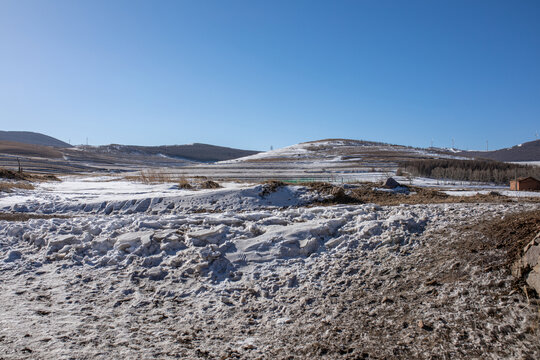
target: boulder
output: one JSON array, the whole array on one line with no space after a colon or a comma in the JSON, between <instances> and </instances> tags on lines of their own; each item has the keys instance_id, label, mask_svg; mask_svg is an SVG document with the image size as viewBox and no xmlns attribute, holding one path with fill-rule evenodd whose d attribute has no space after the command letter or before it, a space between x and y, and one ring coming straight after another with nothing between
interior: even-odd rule
<instances>
[{"instance_id":1,"label":"boulder","mask_svg":"<svg viewBox=\"0 0 540 360\"><path fill-rule=\"evenodd\" d=\"M515 277L523 278L530 287L535 290L537 294L540 294L540 232L524 249L523 256L512 266L512 272Z\"/></svg>"},{"instance_id":2,"label":"boulder","mask_svg":"<svg viewBox=\"0 0 540 360\"><path fill-rule=\"evenodd\" d=\"M401 186L396 180L391 177L387 179L384 185L385 188L393 189Z\"/></svg>"}]
</instances>

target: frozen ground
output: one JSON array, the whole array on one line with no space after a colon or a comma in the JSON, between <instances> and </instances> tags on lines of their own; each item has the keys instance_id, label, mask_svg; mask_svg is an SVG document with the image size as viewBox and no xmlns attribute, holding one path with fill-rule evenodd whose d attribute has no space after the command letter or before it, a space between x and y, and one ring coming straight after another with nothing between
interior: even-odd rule
<instances>
[{"instance_id":1,"label":"frozen ground","mask_svg":"<svg viewBox=\"0 0 540 360\"><path fill-rule=\"evenodd\" d=\"M540 358L537 309L519 293L512 292L512 277L497 261L501 251L493 248L471 257L463 248L463 227L487 217L501 218L512 212L539 209L538 203L411 205L384 207L371 204L358 205L306 206L322 196L297 185L274 189L261 185L225 184L224 189L189 191L166 185L144 185L98 178L74 178L60 183L41 184L35 191L21 191L0 197L0 210L64 215L60 218L32 219L25 222L0 222L0 359L221 358L449 358Z\"/></svg>"},{"instance_id":2,"label":"frozen ground","mask_svg":"<svg viewBox=\"0 0 540 360\"><path fill-rule=\"evenodd\" d=\"M536 191L511 191L506 188L500 189L494 188L491 190L474 190L470 189L452 190L447 190L443 192L449 195L456 196L473 196L479 194L485 195L491 193L489 192L495 191L501 195L514 198L522 198L527 197L534 198L540 197L540 192Z\"/></svg>"}]
</instances>

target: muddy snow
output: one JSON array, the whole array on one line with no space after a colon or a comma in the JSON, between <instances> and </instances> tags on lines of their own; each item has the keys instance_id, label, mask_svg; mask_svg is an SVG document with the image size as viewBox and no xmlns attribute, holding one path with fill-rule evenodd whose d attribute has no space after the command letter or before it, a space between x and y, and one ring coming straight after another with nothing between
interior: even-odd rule
<instances>
[{"instance_id":1,"label":"muddy snow","mask_svg":"<svg viewBox=\"0 0 540 360\"><path fill-rule=\"evenodd\" d=\"M497 249L491 249L471 260L460 247L463 226L487 218L502 218L513 212L540 209L537 203L408 205L383 207L371 204L322 206L307 206L322 196L301 186L286 186L269 193L262 185L226 184L225 188L202 191L181 190L170 185L139 185L78 179L58 184L46 184L33 191L22 191L0 197L1 211L64 215L60 218L37 218L22 222L0 221L0 359L212 358L385 358L540 358L537 305L513 290L511 273L496 262ZM495 261L487 271L485 261Z\"/></svg>"}]
</instances>

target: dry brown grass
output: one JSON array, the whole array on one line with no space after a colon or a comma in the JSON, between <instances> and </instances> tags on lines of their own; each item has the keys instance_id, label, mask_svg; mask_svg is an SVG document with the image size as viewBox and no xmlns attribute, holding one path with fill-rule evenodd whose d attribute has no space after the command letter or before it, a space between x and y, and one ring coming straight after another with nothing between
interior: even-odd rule
<instances>
[{"instance_id":1,"label":"dry brown grass","mask_svg":"<svg viewBox=\"0 0 540 360\"><path fill-rule=\"evenodd\" d=\"M178 182L178 186L180 189L184 189L188 190L193 189L193 187L185 176L182 175Z\"/></svg>"},{"instance_id":2,"label":"dry brown grass","mask_svg":"<svg viewBox=\"0 0 540 360\"><path fill-rule=\"evenodd\" d=\"M4 192L9 193L13 191L14 189L18 189L33 190L34 186L30 183L26 182L0 182L0 192Z\"/></svg>"},{"instance_id":3,"label":"dry brown grass","mask_svg":"<svg viewBox=\"0 0 540 360\"><path fill-rule=\"evenodd\" d=\"M62 181L54 175L50 174L41 175L35 174L31 174L23 171L21 172L11 170L3 168L0 168L0 178L12 180L40 181Z\"/></svg>"},{"instance_id":4,"label":"dry brown grass","mask_svg":"<svg viewBox=\"0 0 540 360\"><path fill-rule=\"evenodd\" d=\"M13 180L29 180L30 176L30 175L24 172L19 172L2 168L0 168L0 178L8 179Z\"/></svg>"},{"instance_id":5,"label":"dry brown grass","mask_svg":"<svg viewBox=\"0 0 540 360\"><path fill-rule=\"evenodd\" d=\"M168 173L160 169L146 169L140 171L139 174L134 175L124 176L124 179L131 181L137 181L147 184L169 183L174 182L173 177Z\"/></svg>"},{"instance_id":6,"label":"dry brown grass","mask_svg":"<svg viewBox=\"0 0 540 360\"><path fill-rule=\"evenodd\" d=\"M216 189L222 187L216 182L211 180L204 176L196 176L188 178L185 174L177 175L171 174L159 169L147 169L140 171L139 174L123 176L124 180L141 182L147 184L172 183L176 183L179 189L191 190L200 189Z\"/></svg>"}]
</instances>

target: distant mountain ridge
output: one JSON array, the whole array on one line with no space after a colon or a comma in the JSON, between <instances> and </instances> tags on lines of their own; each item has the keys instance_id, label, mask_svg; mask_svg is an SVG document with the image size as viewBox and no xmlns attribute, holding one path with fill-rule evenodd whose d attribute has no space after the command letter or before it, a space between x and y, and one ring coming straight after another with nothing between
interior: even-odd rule
<instances>
[{"instance_id":1,"label":"distant mountain ridge","mask_svg":"<svg viewBox=\"0 0 540 360\"><path fill-rule=\"evenodd\" d=\"M234 159L259 153L258 151L245 150L199 143L183 145L142 146L132 145L124 145L114 144L95 147L80 146L87 151L93 151L101 153L116 154L124 156L128 155L149 156L157 156L168 157L179 160L184 160L200 162L213 162Z\"/></svg>"},{"instance_id":2,"label":"distant mountain ridge","mask_svg":"<svg viewBox=\"0 0 540 360\"><path fill-rule=\"evenodd\" d=\"M517 145L510 148L506 148L492 151L464 151L456 153L456 155L468 157L482 158L506 162L535 161L540 161L540 139Z\"/></svg>"},{"instance_id":3,"label":"distant mountain ridge","mask_svg":"<svg viewBox=\"0 0 540 360\"><path fill-rule=\"evenodd\" d=\"M198 143L183 145L144 146L115 144L99 146L73 146L52 137L38 133L21 131L0 131L0 167L17 168L20 160L26 170L40 172L55 171L68 173L74 171L92 171L96 170L105 171L130 170L148 167L181 167L203 163L210 163L253 155L259 153L256 151L236 149L232 148Z\"/></svg>"},{"instance_id":4,"label":"distant mountain ridge","mask_svg":"<svg viewBox=\"0 0 540 360\"><path fill-rule=\"evenodd\" d=\"M486 152L482 151L461 151L452 149L422 148L351 139L327 139L307 142L265 152L252 151L199 143L180 145L147 146L114 144L98 146L79 145L73 146L49 136L37 133L20 131L0 131L0 167L17 168L19 160L27 170L41 172L54 171L64 173L87 171L130 171L148 167L181 167L196 172L202 169L208 169L209 173L204 176L211 176L215 168L230 167L239 174L243 174L247 168L299 169L306 174L342 172L394 171L401 162L411 160L434 159L454 159L481 158L509 162L540 161L540 140L528 142L509 148Z\"/></svg>"},{"instance_id":5,"label":"distant mountain ridge","mask_svg":"<svg viewBox=\"0 0 540 360\"><path fill-rule=\"evenodd\" d=\"M35 132L21 131L0 131L0 152L15 155L26 155L51 157L50 150L41 147L50 147L63 150L64 154L72 158L81 157L88 161L92 161L92 156L96 154L101 160L103 156L109 157L108 161L114 161L114 156L123 161L131 159L143 163L147 157L154 157L169 158L170 162L213 162L227 160L257 154L258 151L245 150L213 145L198 143L183 145L146 146L113 144L98 146L86 146L82 145L76 147L50 136ZM83 156L79 151L73 153L74 150L82 150L87 154ZM56 152L53 157L59 157Z\"/></svg>"},{"instance_id":6,"label":"distant mountain ridge","mask_svg":"<svg viewBox=\"0 0 540 360\"><path fill-rule=\"evenodd\" d=\"M48 146L58 148L69 148L73 146L62 141L50 136L39 133L34 132L22 131L0 131L0 141L7 141L33 145Z\"/></svg>"}]
</instances>

